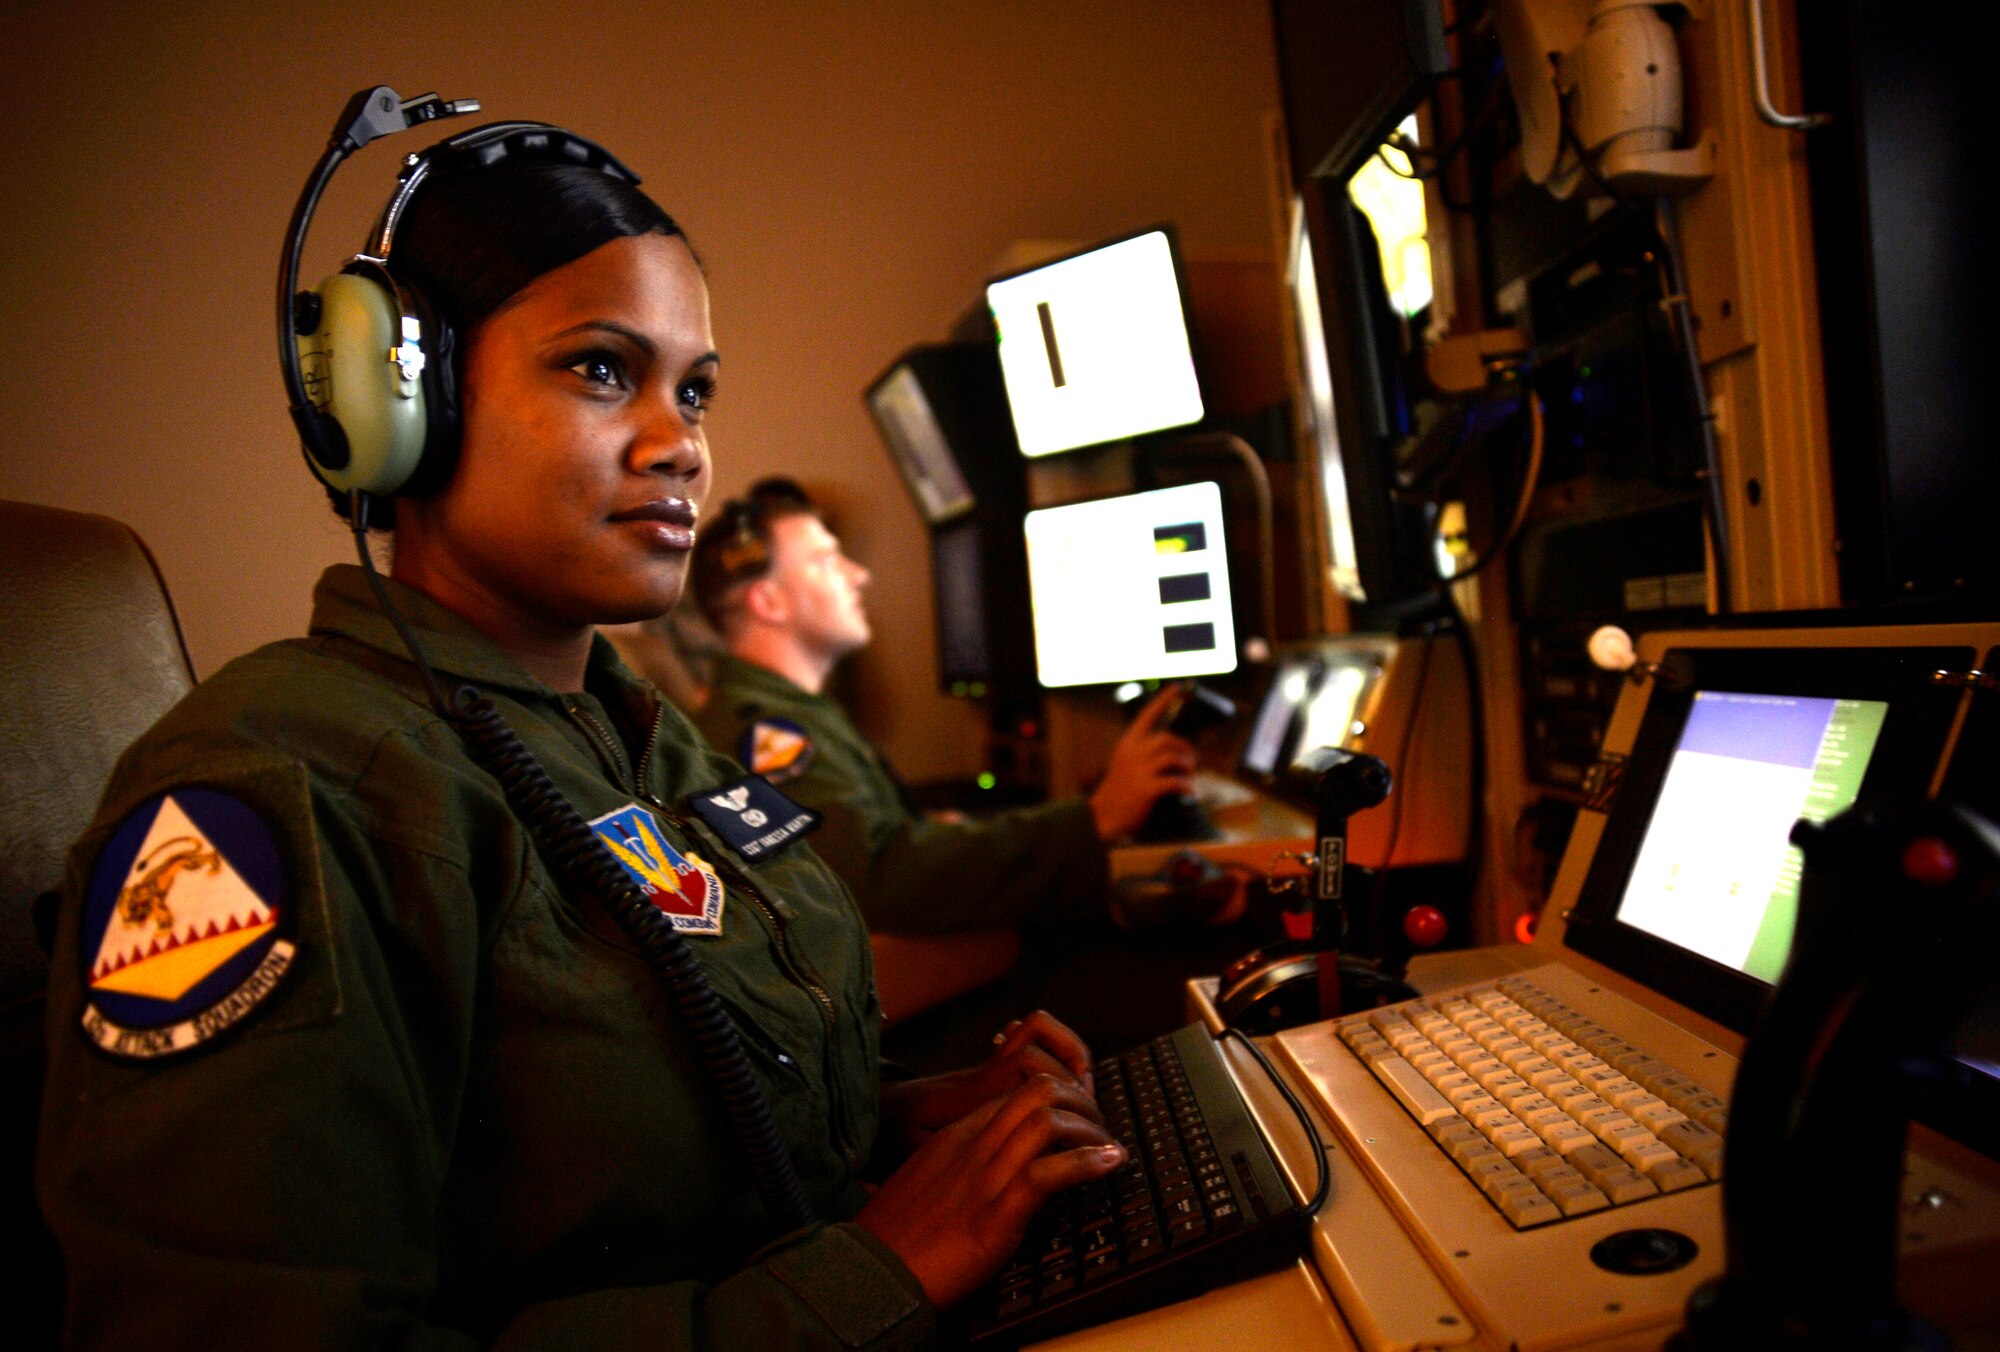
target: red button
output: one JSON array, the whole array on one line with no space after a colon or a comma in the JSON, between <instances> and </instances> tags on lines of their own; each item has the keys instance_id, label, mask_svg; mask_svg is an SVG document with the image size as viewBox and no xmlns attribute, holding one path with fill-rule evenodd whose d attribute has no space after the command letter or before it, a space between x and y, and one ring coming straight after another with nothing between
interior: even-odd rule
<instances>
[{"instance_id":1,"label":"red button","mask_svg":"<svg viewBox=\"0 0 2000 1352\"><path fill-rule=\"evenodd\" d=\"M1904 852L1902 863L1904 874L1912 880L1928 886L1941 887L1954 882L1959 873L1960 865L1957 856L1948 844L1935 837L1919 837L1911 842Z\"/></svg>"},{"instance_id":2,"label":"red button","mask_svg":"<svg viewBox=\"0 0 2000 1352\"><path fill-rule=\"evenodd\" d=\"M1446 937L1448 926L1447 920L1438 908L1426 904L1410 907L1403 919L1404 932L1412 944L1419 948L1428 948L1436 946Z\"/></svg>"}]
</instances>

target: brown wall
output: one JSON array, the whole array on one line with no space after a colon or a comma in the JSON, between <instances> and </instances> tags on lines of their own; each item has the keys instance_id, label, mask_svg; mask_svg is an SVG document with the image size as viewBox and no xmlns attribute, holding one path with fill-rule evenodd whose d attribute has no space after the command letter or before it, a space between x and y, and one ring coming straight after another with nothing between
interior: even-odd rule
<instances>
[{"instance_id":1,"label":"brown wall","mask_svg":"<svg viewBox=\"0 0 2000 1352\"><path fill-rule=\"evenodd\" d=\"M301 630L312 578L349 548L289 436L273 357L272 286L283 221L344 97L371 81L485 101L485 116L554 120L610 145L687 226L711 276L725 380L712 431L722 492L777 471L796 473L834 502L853 551L873 568L878 642L862 659L863 720L912 776L970 770L976 719L933 692L930 598L922 530L865 415L858 393L907 344L940 336L976 299L987 268L1015 238L1093 239L1170 218L1190 253L1270 253L1264 120L1277 103L1267 10L1261 0L824 0L820 3L550 5L513 0L482 4L54 3L0 2L0 417L0 495L114 515L135 525L161 558L202 673L257 644ZM394 156L435 135L371 146L334 180L306 256L308 275L320 276L361 240L393 177Z\"/></svg>"}]
</instances>

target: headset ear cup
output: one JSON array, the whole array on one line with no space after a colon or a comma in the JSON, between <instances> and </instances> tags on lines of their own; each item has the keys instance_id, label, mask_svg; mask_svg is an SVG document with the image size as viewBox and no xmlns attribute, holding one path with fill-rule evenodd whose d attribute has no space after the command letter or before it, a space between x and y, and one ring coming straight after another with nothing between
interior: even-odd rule
<instances>
[{"instance_id":1,"label":"headset ear cup","mask_svg":"<svg viewBox=\"0 0 2000 1352\"><path fill-rule=\"evenodd\" d=\"M313 332L299 337L300 364L306 376L308 396L321 415L335 424L350 453L343 465L313 458L315 474L330 488L341 493L358 490L381 496L402 491L419 463L427 435L427 406L420 372L406 372L393 355L405 350L404 303L381 268L357 261L316 288L323 314Z\"/></svg>"},{"instance_id":2,"label":"headset ear cup","mask_svg":"<svg viewBox=\"0 0 2000 1352\"><path fill-rule=\"evenodd\" d=\"M460 422L457 389L458 362L457 337L454 327L444 320L423 293L406 285L403 294L421 326L427 358L422 377L425 401L426 433L421 456L407 483L398 491L407 496L426 496L442 488L456 468L460 443Z\"/></svg>"}]
</instances>

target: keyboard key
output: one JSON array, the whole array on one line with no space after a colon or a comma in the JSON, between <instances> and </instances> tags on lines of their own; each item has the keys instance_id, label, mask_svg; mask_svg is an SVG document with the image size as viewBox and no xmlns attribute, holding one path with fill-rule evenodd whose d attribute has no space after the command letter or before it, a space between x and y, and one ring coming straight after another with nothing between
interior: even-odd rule
<instances>
[{"instance_id":1,"label":"keyboard key","mask_svg":"<svg viewBox=\"0 0 2000 1352\"><path fill-rule=\"evenodd\" d=\"M1647 1098L1627 1107L1632 1116L1657 1134L1666 1127L1687 1120L1686 1116L1655 1096L1648 1094Z\"/></svg>"},{"instance_id":2,"label":"keyboard key","mask_svg":"<svg viewBox=\"0 0 2000 1352\"><path fill-rule=\"evenodd\" d=\"M1502 1212L1513 1225L1523 1229L1560 1219L1563 1214L1558 1206L1539 1191L1532 1188L1524 1191L1511 1192L1496 1200Z\"/></svg>"},{"instance_id":3,"label":"keyboard key","mask_svg":"<svg viewBox=\"0 0 2000 1352\"><path fill-rule=\"evenodd\" d=\"M1194 1216L1172 1222L1168 1228L1168 1241L1171 1246L1178 1247L1204 1237L1209 1232L1209 1221L1198 1214Z\"/></svg>"},{"instance_id":4,"label":"keyboard key","mask_svg":"<svg viewBox=\"0 0 2000 1352\"><path fill-rule=\"evenodd\" d=\"M1573 1121L1565 1119L1536 1129L1550 1148L1566 1158L1577 1150L1592 1147L1597 1143L1589 1131Z\"/></svg>"},{"instance_id":5,"label":"keyboard key","mask_svg":"<svg viewBox=\"0 0 2000 1352\"><path fill-rule=\"evenodd\" d=\"M1038 1299L1045 1301L1075 1289L1079 1283L1079 1274L1076 1264L1070 1264L1054 1274L1045 1273L1038 1289Z\"/></svg>"},{"instance_id":6,"label":"keyboard key","mask_svg":"<svg viewBox=\"0 0 2000 1352\"><path fill-rule=\"evenodd\" d=\"M1382 1061L1376 1068L1378 1076L1405 1108L1422 1124L1426 1125L1452 1113L1455 1107L1412 1065L1399 1059Z\"/></svg>"},{"instance_id":7,"label":"keyboard key","mask_svg":"<svg viewBox=\"0 0 2000 1352\"><path fill-rule=\"evenodd\" d=\"M1560 1155L1543 1145L1512 1157L1513 1162L1524 1174L1540 1183L1546 1177L1565 1171L1574 1172L1562 1159Z\"/></svg>"},{"instance_id":8,"label":"keyboard key","mask_svg":"<svg viewBox=\"0 0 2000 1352\"><path fill-rule=\"evenodd\" d=\"M1546 1194L1565 1216L1573 1216L1604 1209L1610 1205L1609 1199L1585 1178L1577 1174L1574 1178L1566 1178L1544 1183L1542 1187Z\"/></svg>"},{"instance_id":9,"label":"keyboard key","mask_svg":"<svg viewBox=\"0 0 2000 1352\"><path fill-rule=\"evenodd\" d=\"M1002 1292L995 1310L995 1318L1006 1319L1025 1312L1034 1305L1034 1295L1032 1287L1024 1287Z\"/></svg>"},{"instance_id":10,"label":"keyboard key","mask_svg":"<svg viewBox=\"0 0 2000 1352\"><path fill-rule=\"evenodd\" d=\"M1663 1194L1708 1182L1707 1175L1696 1166L1669 1151L1670 1158L1656 1160L1644 1166L1638 1166Z\"/></svg>"},{"instance_id":11,"label":"keyboard key","mask_svg":"<svg viewBox=\"0 0 2000 1352\"><path fill-rule=\"evenodd\" d=\"M1683 1121L1663 1127L1658 1133L1661 1140L1697 1166L1711 1179L1721 1178L1723 1169L1723 1137L1705 1126L1691 1121Z\"/></svg>"}]
</instances>

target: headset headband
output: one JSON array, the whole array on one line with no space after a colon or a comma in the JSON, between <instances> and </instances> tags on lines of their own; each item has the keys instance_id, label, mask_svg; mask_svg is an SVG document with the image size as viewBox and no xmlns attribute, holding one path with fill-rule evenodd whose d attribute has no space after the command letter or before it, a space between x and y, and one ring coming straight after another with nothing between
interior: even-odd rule
<instances>
[{"instance_id":1,"label":"headset headband","mask_svg":"<svg viewBox=\"0 0 2000 1352\"><path fill-rule=\"evenodd\" d=\"M537 122L518 121L489 124L441 141L425 152L407 157L397 188L376 226L366 253L379 261L386 261L392 248L395 232L409 203L440 161L464 156L480 168L492 168L512 159L525 158L539 162L574 163L637 187L641 181L638 175L599 145L553 125Z\"/></svg>"}]
</instances>

